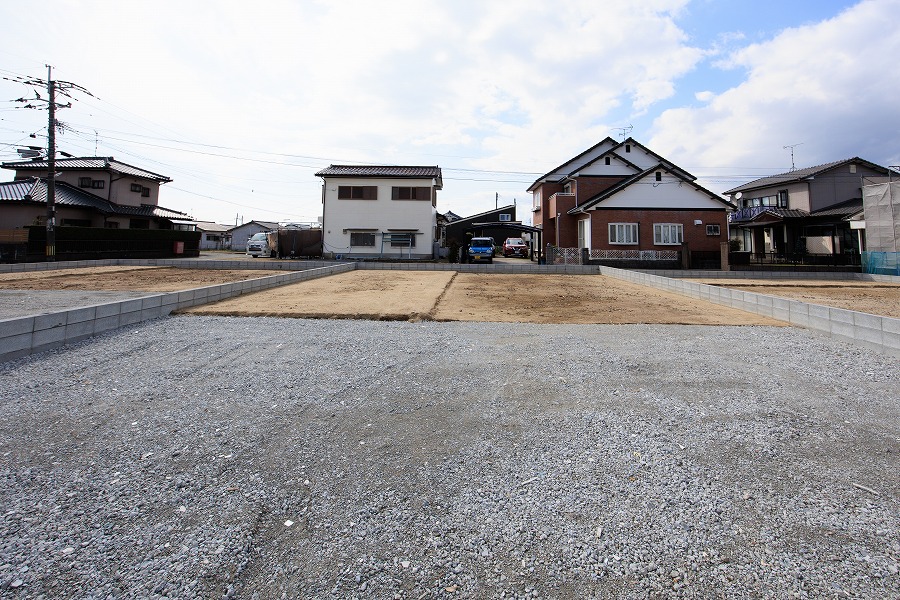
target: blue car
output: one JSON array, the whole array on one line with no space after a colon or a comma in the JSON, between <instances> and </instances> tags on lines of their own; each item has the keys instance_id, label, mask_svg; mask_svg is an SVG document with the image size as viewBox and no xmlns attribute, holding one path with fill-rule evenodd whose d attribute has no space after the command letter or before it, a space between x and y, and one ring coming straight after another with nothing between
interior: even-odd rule
<instances>
[{"instance_id":1,"label":"blue car","mask_svg":"<svg viewBox=\"0 0 900 600\"><path fill-rule=\"evenodd\" d=\"M491 237L473 237L469 245L468 254L469 262L485 262L492 263L494 255L494 239Z\"/></svg>"}]
</instances>

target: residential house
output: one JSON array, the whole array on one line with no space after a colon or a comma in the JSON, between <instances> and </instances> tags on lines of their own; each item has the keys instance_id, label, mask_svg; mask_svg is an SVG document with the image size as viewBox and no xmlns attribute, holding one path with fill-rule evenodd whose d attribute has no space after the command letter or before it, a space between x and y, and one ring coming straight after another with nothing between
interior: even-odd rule
<instances>
[{"instance_id":1,"label":"residential house","mask_svg":"<svg viewBox=\"0 0 900 600\"><path fill-rule=\"evenodd\" d=\"M544 243L561 248L587 249L590 259L603 262L627 259L656 260L677 260L684 245L696 257L704 257L706 265L718 265L722 242L727 241L727 213L734 207L717 194L698 185L694 176L631 138L620 141L608 138L565 162L536 180L528 189L533 195L533 224L542 229Z\"/></svg>"},{"instance_id":2,"label":"residential house","mask_svg":"<svg viewBox=\"0 0 900 600\"><path fill-rule=\"evenodd\" d=\"M59 226L71 226L142 229L173 229L173 220L185 220L188 216L184 213L160 207L158 203L160 184L171 182L170 178L117 161L113 157L60 158L56 162L55 193L56 221ZM46 216L48 160L30 160L2 163L2 168L15 170L14 181L2 185L3 189L0 210L5 228L13 228L45 224Z\"/></svg>"},{"instance_id":3,"label":"residential house","mask_svg":"<svg viewBox=\"0 0 900 600\"><path fill-rule=\"evenodd\" d=\"M375 257L399 259L424 259L434 257L438 238L436 223L437 191L442 189L442 174L438 166L362 166L332 165L315 174L323 179L323 252L326 257L370 258Z\"/></svg>"},{"instance_id":4,"label":"residential house","mask_svg":"<svg viewBox=\"0 0 900 600\"><path fill-rule=\"evenodd\" d=\"M201 232L200 246L200 250L221 250L230 248L232 236L229 232L229 226L223 225L212 222L197 221L196 224L196 230Z\"/></svg>"},{"instance_id":5,"label":"residential house","mask_svg":"<svg viewBox=\"0 0 900 600\"><path fill-rule=\"evenodd\" d=\"M800 257L806 255L825 255L837 264L858 264L860 251L864 246L864 240L851 222L857 220L863 209L862 186L888 180L889 169L859 158L847 159L761 178L738 186L725 192L738 208L730 215L731 237L738 241L742 251L770 259Z\"/></svg>"},{"instance_id":6,"label":"residential house","mask_svg":"<svg viewBox=\"0 0 900 600\"><path fill-rule=\"evenodd\" d=\"M445 226L445 244L449 246L462 247L467 245L472 236L483 237L493 237L498 245L502 244L506 237L521 237L521 232L502 228L499 224L520 224L516 218L516 205L508 205L463 218L459 217Z\"/></svg>"},{"instance_id":7,"label":"residential house","mask_svg":"<svg viewBox=\"0 0 900 600\"><path fill-rule=\"evenodd\" d=\"M231 250L245 252L247 247L247 242L250 237L257 233L271 231L278 228L278 223L274 222L256 221L254 220L229 229L228 232L231 236Z\"/></svg>"}]
</instances>

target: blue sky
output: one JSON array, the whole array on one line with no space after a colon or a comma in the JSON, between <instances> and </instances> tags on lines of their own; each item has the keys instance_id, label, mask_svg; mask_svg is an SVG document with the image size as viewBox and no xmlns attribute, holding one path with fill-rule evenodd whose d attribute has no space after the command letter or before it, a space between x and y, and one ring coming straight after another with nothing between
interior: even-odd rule
<instances>
[{"instance_id":1,"label":"blue sky","mask_svg":"<svg viewBox=\"0 0 900 600\"><path fill-rule=\"evenodd\" d=\"M531 199L525 190L537 176L628 125L634 138L700 178L700 183L719 193L751 178L791 169L790 144L798 168L855 156L885 165L900 165L900 111L896 109L900 80L895 62L900 53L899 0L823 1L650 0L601 3L591 0L342 1L288 0L126 3L106 0L49 0L40 4L4 3L0 10L7 34L0 58L0 75L46 77L45 63L53 64L55 78L83 85L95 96L78 96L73 108L59 111L67 130L58 138L59 149L77 155L106 155L172 177L161 192L160 205L224 224L250 220L313 221L321 214L319 170L333 163L421 164L442 166L445 178L437 209L468 216L514 200L527 223ZM0 158L14 160L17 145L45 145L46 113L14 108L25 87L0 80Z\"/></svg>"}]
</instances>

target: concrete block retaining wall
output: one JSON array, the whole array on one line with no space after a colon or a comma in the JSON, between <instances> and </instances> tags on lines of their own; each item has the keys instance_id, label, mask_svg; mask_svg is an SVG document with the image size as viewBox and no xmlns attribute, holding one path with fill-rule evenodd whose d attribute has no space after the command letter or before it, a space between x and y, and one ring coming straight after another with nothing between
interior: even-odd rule
<instances>
[{"instance_id":1,"label":"concrete block retaining wall","mask_svg":"<svg viewBox=\"0 0 900 600\"><path fill-rule=\"evenodd\" d=\"M312 268L306 263L305 270L274 275L243 281L202 287L189 290L150 295L145 297L26 317L0 320L0 362L37 352L48 350L117 328L165 316L174 311L221 300L274 287L354 270L355 264L349 263ZM77 266L103 266L96 263L108 261L90 261L90 264ZM203 267L208 268L209 261L201 261L206 263ZM113 264L123 264L116 261L109 261ZM69 265L61 268L74 268Z\"/></svg>"},{"instance_id":2,"label":"concrete block retaining wall","mask_svg":"<svg viewBox=\"0 0 900 600\"><path fill-rule=\"evenodd\" d=\"M773 318L822 333L836 339L857 344L875 351L900 357L900 319L885 317L791 300L753 292L734 290L650 273L603 267L602 274L619 279L691 297ZM859 277L844 277L840 279L880 281L897 283L898 277L857 274L845 274ZM673 271L679 277L696 277L689 272Z\"/></svg>"},{"instance_id":3,"label":"concrete block retaining wall","mask_svg":"<svg viewBox=\"0 0 900 600\"><path fill-rule=\"evenodd\" d=\"M166 315L175 310L212 302L281 285L354 270L456 271L466 273L549 274L600 274L777 319L894 356L900 356L900 320L693 282L682 280L686 278L780 278L882 281L897 284L898 277L852 273L780 273L701 271L633 271L593 265L539 265L528 262L520 264L387 263L377 262L289 261L220 261L175 259L81 261L0 265L0 273L100 266L176 266L185 268L289 270L294 272L245 281L156 295L48 314L0 321L0 361L49 349L123 326Z\"/></svg>"}]
</instances>

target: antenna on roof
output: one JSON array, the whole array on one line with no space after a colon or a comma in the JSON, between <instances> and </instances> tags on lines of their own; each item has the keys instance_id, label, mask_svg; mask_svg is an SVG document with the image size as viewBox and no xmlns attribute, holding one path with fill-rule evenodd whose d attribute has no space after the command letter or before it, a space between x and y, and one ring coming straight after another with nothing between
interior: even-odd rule
<instances>
[{"instance_id":1,"label":"antenna on roof","mask_svg":"<svg viewBox=\"0 0 900 600\"><path fill-rule=\"evenodd\" d=\"M791 171L797 170L796 169L794 161L794 149L795 147L803 144L804 143L798 143L796 144L783 146L783 149L787 149L789 148L791 152L791 163L792 161Z\"/></svg>"},{"instance_id":2,"label":"antenna on roof","mask_svg":"<svg viewBox=\"0 0 900 600\"><path fill-rule=\"evenodd\" d=\"M633 129L633 125L630 125L626 127L612 128L612 129L619 132L619 136L624 140L627 134L631 133Z\"/></svg>"}]
</instances>

